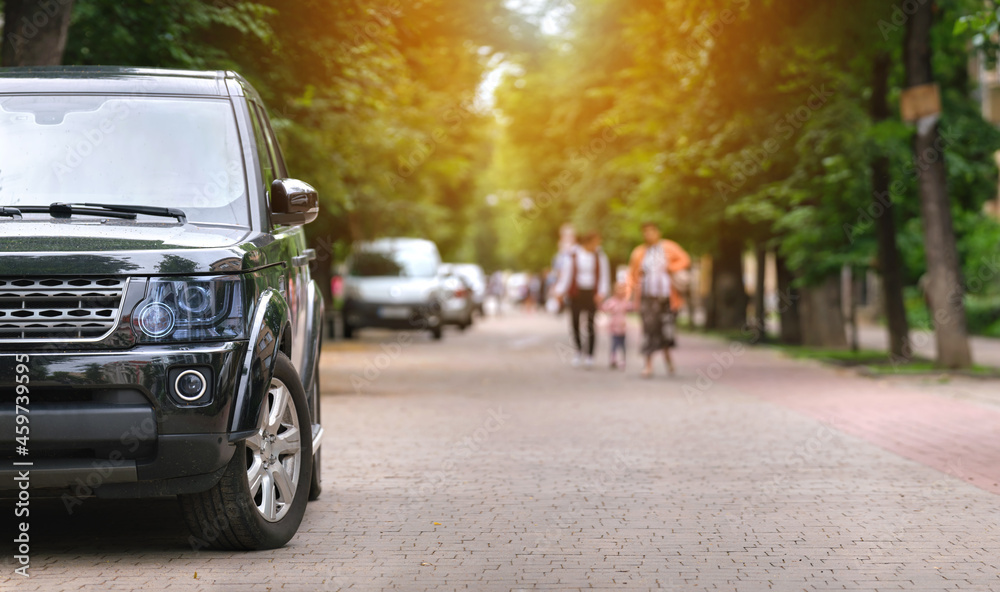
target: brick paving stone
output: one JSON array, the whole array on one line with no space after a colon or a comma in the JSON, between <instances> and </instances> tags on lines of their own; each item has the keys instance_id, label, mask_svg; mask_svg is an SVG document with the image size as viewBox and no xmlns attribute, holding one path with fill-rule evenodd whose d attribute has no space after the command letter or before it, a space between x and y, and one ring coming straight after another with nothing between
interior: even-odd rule
<instances>
[{"instance_id":1,"label":"brick paving stone","mask_svg":"<svg viewBox=\"0 0 1000 592\"><path fill-rule=\"evenodd\" d=\"M0 580L2 590L580 590L1000 590L998 567L1000 499L996 494L998 406L983 389L890 380L876 381L754 349L728 359L730 343L682 335L677 377L640 380L634 354L628 373L573 369L565 361L566 319L515 315L486 321L465 334L450 333L438 344L418 336L359 393L351 384L396 336L372 331L355 344L336 344L324 351L324 495L309 507L301 531L285 549L254 553L191 551L174 499L89 501L68 517L58 501L32 501L32 578L14 578L8 556Z\"/></svg>"}]
</instances>

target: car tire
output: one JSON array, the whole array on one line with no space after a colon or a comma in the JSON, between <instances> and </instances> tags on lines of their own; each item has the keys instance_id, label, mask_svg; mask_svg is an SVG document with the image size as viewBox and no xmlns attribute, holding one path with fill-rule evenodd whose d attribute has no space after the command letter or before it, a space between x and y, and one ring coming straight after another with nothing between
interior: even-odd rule
<instances>
[{"instance_id":1,"label":"car tire","mask_svg":"<svg viewBox=\"0 0 1000 592\"><path fill-rule=\"evenodd\" d=\"M220 480L215 486L204 492L178 496L183 516L193 536L189 540L193 548L206 547L237 550L272 549L282 547L294 536L302 520L308 500L312 475L312 443L308 402L298 374L288 357L279 352L276 359L274 374L263 400L256 434L237 443L234 454ZM249 473L256 467L257 483L252 488ZM275 442L282 443L281 449L274 450ZM283 487L276 479L285 481ZM293 430L299 437L294 439Z\"/></svg>"}]
</instances>

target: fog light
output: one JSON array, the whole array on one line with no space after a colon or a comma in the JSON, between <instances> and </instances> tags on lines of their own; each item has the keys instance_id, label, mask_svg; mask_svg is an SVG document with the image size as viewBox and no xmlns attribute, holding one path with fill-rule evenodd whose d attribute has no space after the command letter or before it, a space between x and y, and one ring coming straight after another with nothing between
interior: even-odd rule
<instances>
[{"instance_id":1,"label":"fog light","mask_svg":"<svg viewBox=\"0 0 1000 592\"><path fill-rule=\"evenodd\" d=\"M185 401L190 402L196 401L204 395L207 387L207 382L204 376L201 372L194 370L188 370L179 374L176 379L174 384L175 390L178 396Z\"/></svg>"},{"instance_id":2,"label":"fog light","mask_svg":"<svg viewBox=\"0 0 1000 592\"><path fill-rule=\"evenodd\" d=\"M174 329L175 317L173 311L167 306L161 303L151 303L142 308L138 315L138 323L143 332L152 337L161 337L170 333Z\"/></svg>"}]
</instances>

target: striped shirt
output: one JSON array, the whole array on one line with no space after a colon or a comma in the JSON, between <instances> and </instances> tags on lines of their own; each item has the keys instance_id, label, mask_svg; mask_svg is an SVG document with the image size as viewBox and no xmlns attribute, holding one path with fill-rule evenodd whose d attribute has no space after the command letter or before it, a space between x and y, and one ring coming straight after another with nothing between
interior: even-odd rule
<instances>
[{"instance_id":1,"label":"striped shirt","mask_svg":"<svg viewBox=\"0 0 1000 592\"><path fill-rule=\"evenodd\" d=\"M647 297L660 298L666 298L670 296L671 279L667 267L667 262L664 250L660 244L647 248L642 263L642 295Z\"/></svg>"}]
</instances>

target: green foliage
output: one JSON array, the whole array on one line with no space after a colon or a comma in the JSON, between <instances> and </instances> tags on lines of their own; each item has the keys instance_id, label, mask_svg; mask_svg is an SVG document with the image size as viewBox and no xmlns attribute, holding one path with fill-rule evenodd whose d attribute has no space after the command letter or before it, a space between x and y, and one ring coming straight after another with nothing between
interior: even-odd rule
<instances>
[{"instance_id":1,"label":"green foliage","mask_svg":"<svg viewBox=\"0 0 1000 592\"><path fill-rule=\"evenodd\" d=\"M657 219L668 235L696 251L713 253L723 232L779 250L804 285L820 281L845 265L861 267L877 264L876 217L895 216L906 263L905 280L914 285L924 272L920 211L911 141L913 129L901 122L894 106L889 120L874 125L870 113L874 57L885 53L891 60L889 104L897 105L903 78L901 55L904 26L891 25L898 4L887 0L834 3L757 2L716 0L704 2L622 0L577 2L570 28L530 61L510 70L497 93L502 127L489 178L491 189L501 195L522 231L504 246L507 259L527 261L536 269L554 249L557 230L565 222L602 227L611 258L622 261L639 238L638 221ZM983 120L968 77L968 35L954 36L955 23L981 6L966 0L941 1L934 33L935 67L943 88L945 155L961 253L970 260L994 237L980 210L995 195L997 174L992 155L1000 146L1000 133ZM869 168L877 156L888 156L895 189L876 203ZM574 168L580 150L591 145L605 121L614 121L615 139L584 167Z\"/></svg>"},{"instance_id":2,"label":"green foliage","mask_svg":"<svg viewBox=\"0 0 1000 592\"><path fill-rule=\"evenodd\" d=\"M203 69L235 69L249 78L266 100L293 174L317 186L324 206L320 220L306 228L314 241L339 261L352 241L386 235L418 235L436 239L446 257L491 258L493 245L483 245L478 235L467 231L482 214L477 182L488 161L491 117L473 104L477 87L492 57L500 51L512 54L532 48L536 38L535 27L494 0L469 4L458 0L429 0L414 4L391 0L376 5L362 0L142 0L136 2L77 0L66 55L67 64L108 64Z\"/></svg>"},{"instance_id":3,"label":"green foliage","mask_svg":"<svg viewBox=\"0 0 1000 592\"><path fill-rule=\"evenodd\" d=\"M954 21L952 28L952 34L956 37L968 42L973 47L986 53L991 62L995 64L996 54L998 47L997 40L998 26L1000 26L1000 5L994 0L986 0L984 1L955 1L948 3L960 11L960 15Z\"/></svg>"},{"instance_id":4,"label":"green foliage","mask_svg":"<svg viewBox=\"0 0 1000 592\"><path fill-rule=\"evenodd\" d=\"M66 55L66 63L237 69L252 81L268 103L294 175L318 186L325 206L320 220L308 227L311 238L337 260L353 240L393 234L424 235L437 241L448 259L475 259L491 268L506 266L539 270L550 264L561 224L601 229L611 260L622 264L640 237L639 222L652 220L694 252L714 253L723 234L777 249L807 285L845 266L867 266L876 261L874 218L882 214L896 217L907 282L914 286L924 270L919 203L911 153L912 130L893 111L889 120L873 125L870 113L873 57L884 53L892 60L890 104L897 105L903 78L901 59L903 27L891 24L898 4L890 0L847 0L835 3L740 0L586 0L538 3L539 12L559 8L566 17L561 31L542 36L538 17L511 10L502 0L424 0L420 2L345 0L76 0ZM970 43L992 54L998 15L996 1L940 0L936 14L934 66L942 86L948 181L967 278L998 237L997 227L980 215L984 203L997 194L993 152L1000 147L1000 133L982 119L968 74ZM873 204L870 163L878 155L888 156L895 189L882 205ZM504 70L492 111L476 94L485 75L499 67Z\"/></svg>"},{"instance_id":5,"label":"green foliage","mask_svg":"<svg viewBox=\"0 0 1000 592\"><path fill-rule=\"evenodd\" d=\"M143 0L136 2L123 2L112 0L81 0L75 3L64 63L71 64L147 66L199 69L234 67L235 63L226 52L210 41L226 29L266 46L275 44L274 34L267 19L275 13L274 9L249 1L241 1L209 3L198 0Z\"/></svg>"}]
</instances>

